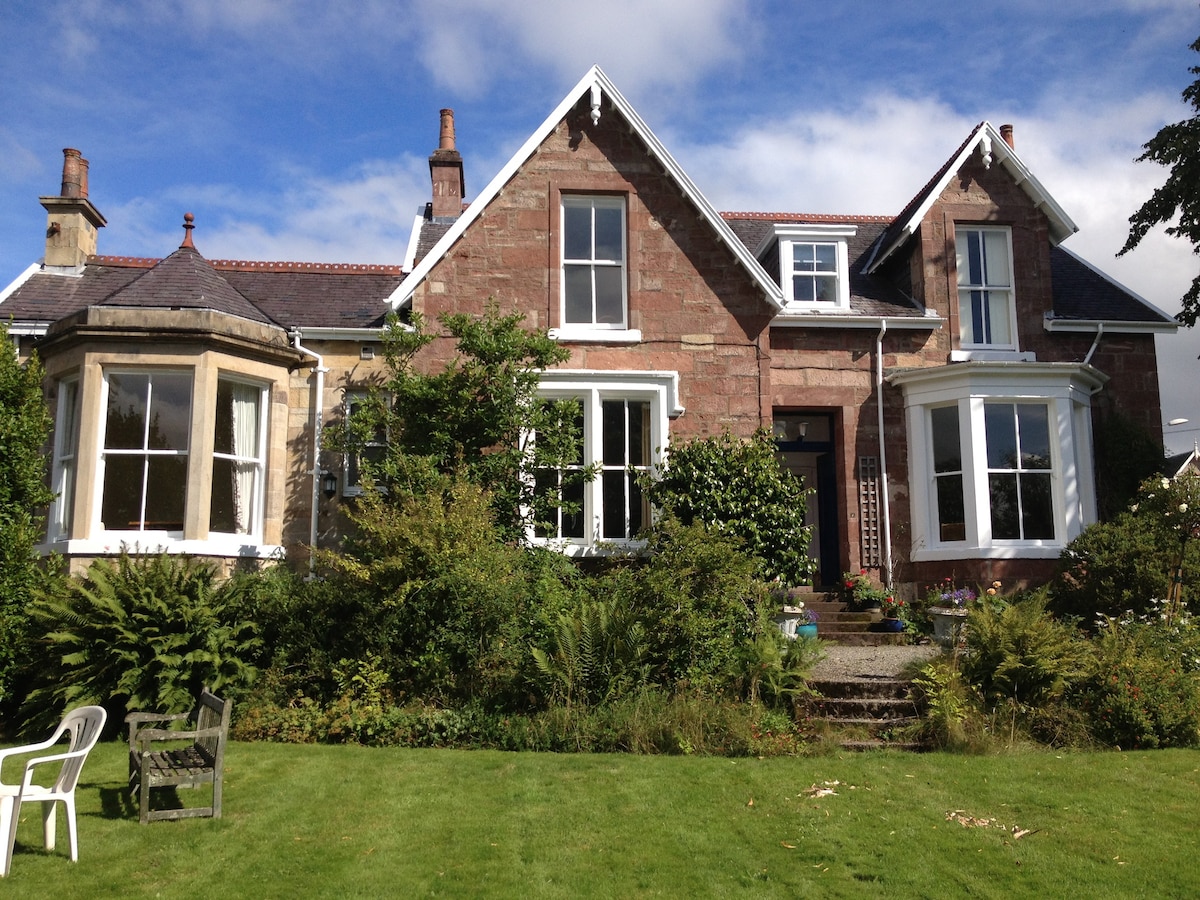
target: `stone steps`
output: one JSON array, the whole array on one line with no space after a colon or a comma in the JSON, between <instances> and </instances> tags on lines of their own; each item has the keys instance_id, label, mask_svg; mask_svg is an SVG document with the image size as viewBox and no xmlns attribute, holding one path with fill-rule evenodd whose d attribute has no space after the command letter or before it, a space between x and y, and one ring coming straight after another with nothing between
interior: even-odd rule
<instances>
[{"instance_id":1,"label":"stone steps","mask_svg":"<svg viewBox=\"0 0 1200 900\"><path fill-rule=\"evenodd\" d=\"M883 631L882 618L878 613L847 610L841 599L830 599L830 595L822 592L806 592L793 590L789 596L789 604L803 603L804 607L816 613L818 617L818 635L821 639L845 645L860 646L899 645L907 643L907 636L901 633Z\"/></svg>"},{"instance_id":2,"label":"stone steps","mask_svg":"<svg viewBox=\"0 0 1200 900\"><path fill-rule=\"evenodd\" d=\"M899 732L920 721L919 711L909 696L909 681L898 678L859 678L814 679L808 685L819 694L809 701L809 714L823 723L838 737L838 745L847 750L898 749L913 751L922 749L918 743L900 738Z\"/></svg>"}]
</instances>

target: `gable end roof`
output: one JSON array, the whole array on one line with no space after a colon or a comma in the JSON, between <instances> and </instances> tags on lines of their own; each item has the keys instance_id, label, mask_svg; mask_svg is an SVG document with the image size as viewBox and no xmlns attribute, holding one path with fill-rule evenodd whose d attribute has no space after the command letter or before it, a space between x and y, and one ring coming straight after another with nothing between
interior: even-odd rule
<instances>
[{"instance_id":1,"label":"gable end roof","mask_svg":"<svg viewBox=\"0 0 1200 900\"><path fill-rule=\"evenodd\" d=\"M490 203L585 94L589 94L594 116L598 114L601 96L606 96L617 114L623 118L678 187L758 285L769 302L778 310L783 308L783 297L780 289L716 210L695 185L637 113L598 66L593 66L459 217L423 257L387 300L396 310L409 302L413 293L437 263L480 216Z\"/></svg>"},{"instance_id":2,"label":"gable end roof","mask_svg":"<svg viewBox=\"0 0 1200 900\"><path fill-rule=\"evenodd\" d=\"M996 129L985 120L971 134L921 191L914 197L882 236L874 254L867 264L867 272L874 272L911 236L957 172L977 150L990 155L991 163L1003 166L1030 198L1044 213L1049 221L1051 242L1056 246L1079 229L1076 225L1025 165Z\"/></svg>"}]
</instances>

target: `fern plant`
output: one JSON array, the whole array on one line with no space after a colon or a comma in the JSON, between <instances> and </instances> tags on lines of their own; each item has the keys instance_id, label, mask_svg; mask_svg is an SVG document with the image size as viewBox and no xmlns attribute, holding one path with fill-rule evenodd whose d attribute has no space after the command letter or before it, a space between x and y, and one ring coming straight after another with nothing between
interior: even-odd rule
<instances>
[{"instance_id":1,"label":"fern plant","mask_svg":"<svg viewBox=\"0 0 1200 900\"><path fill-rule=\"evenodd\" d=\"M139 709L173 713L188 710L203 684L218 692L248 686L257 674L250 661L259 641L254 624L238 618L238 583L218 581L214 565L168 556L133 556L124 553L115 560L97 559L83 576L64 580L60 592L39 594L29 610L43 641L40 682L25 703L26 720L32 724L55 718L63 708L84 703L103 704L117 722L128 709Z\"/></svg>"},{"instance_id":2,"label":"fern plant","mask_svg":"<svg viewBox=\"0 0 1200 900\"><path fill-rule=\"evenodd\" d=\"M649 680L648 647L645 626L627 605L614 600L585 602L572 611L560 614L551 637L549 649L534 647L531 654L551 698L566 705L596 705L621 697L646 684Z\"/></svg>"},{"instance_id":3,"label":"fern plant","mask_svg":"<svg viewBox=\"0 0 1200 900\"><path fill-rule=\"evenodd\" d=\"M986 603L971 610L966 629L966 652L962 659L962 674L968 683L979 690L982 696L991 703L1007 700L1023 705L1037 705L1060 696L1067 687L1087 671L1090 658L1088 645L1073 628L1055 619L1046 609L1046 592L1040 591L1010 605Z\"/></svg>"}]
</instances>

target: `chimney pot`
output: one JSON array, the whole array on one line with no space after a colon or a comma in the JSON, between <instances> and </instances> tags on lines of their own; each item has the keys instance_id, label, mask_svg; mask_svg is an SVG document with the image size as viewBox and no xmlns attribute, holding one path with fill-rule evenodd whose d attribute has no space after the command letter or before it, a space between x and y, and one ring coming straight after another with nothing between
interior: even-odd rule
<instances>
[{"instance_id":1,"label":"chimney pot","mask_svg":"<svg viewBox=\"0 0 1200 900\"><path fill-rule=\"evenodd\" d=\"M1010 148L1015 150L1013 128L1013 124L1004 124L1000 126L1000 134L1006 143Z\"/></svg>"},{"instance_id":2,"label":"chimney pot","mask_svg":"<svg viewBox=\"0 0 1200 900\"><path fill-rule=\"evenodd\" d=\"M64 148L63 152L64 156L61 189L60 196L67 198L87 198L86 161L82 159L80 151L72 148Z\"/></svg>"},{"instance_id":3,"label":"chimney pot","mask_svg":"<svg viewBox=\"0 0 1200 900\"><path fill-rule=\"evenodd\" d=\"M452 151L456 149L455 143L454 114L453 110L448 108L440 109L440 123L439 150L448 150Z\"/></svg>"}]
</instances>

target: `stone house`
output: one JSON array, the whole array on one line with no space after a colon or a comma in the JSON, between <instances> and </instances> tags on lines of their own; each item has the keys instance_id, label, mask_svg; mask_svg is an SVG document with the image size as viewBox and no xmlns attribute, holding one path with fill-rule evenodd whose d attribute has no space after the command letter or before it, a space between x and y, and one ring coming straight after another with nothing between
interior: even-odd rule
<instances>
[{"instance_id":1,"label":"stone house","mask_svg":"<svg viewBox=\"0 0 1200 900\"><path fill-rule=\"evenodd\" d=\"M553 534L529 536L580 557L632 539L648 515L628 473L657 465L668 443L711 434L772 428L785 464L806 479L820 583L835 583L841 571L867 569L880 581L918 586L951 574L961 581L1033 582L1048 576L1063 546L1098 516L1095 432L1109 416L1123 415L1157 437L1161 426L1154 334L1173 332L1175 321L1059 246L1077 227L1020 160L1010 128L979 124L898 216L882 217L717 212L601 70L593 67L470 203L451 112L443 109L438 149L430 156L431 192L401 265L357 266L206 260L193 244L190 215L181 247L160 261L95 255L103 218L87 198L87 165L76 151L66 151L61 196L41 198L49 216L46 255L0 294L0 310L23 353L37 345L56 410L52 479L60 497L50 512L46 547L81 561L126 545L218 557L230 562L285 556L302 563L310 546L337 541L340 506L356 493L353 463L320 450L320 435L382 371L379 337L385 313L481 313L488 303L521 314L569 348L570 361L541 375L545 395L578 399L585 422L585 455L603 474L584 489L582 516L564 517ZM422 351L423 364L438 366L454 349L444 337Z\"/></svg>"}]
</instances>

